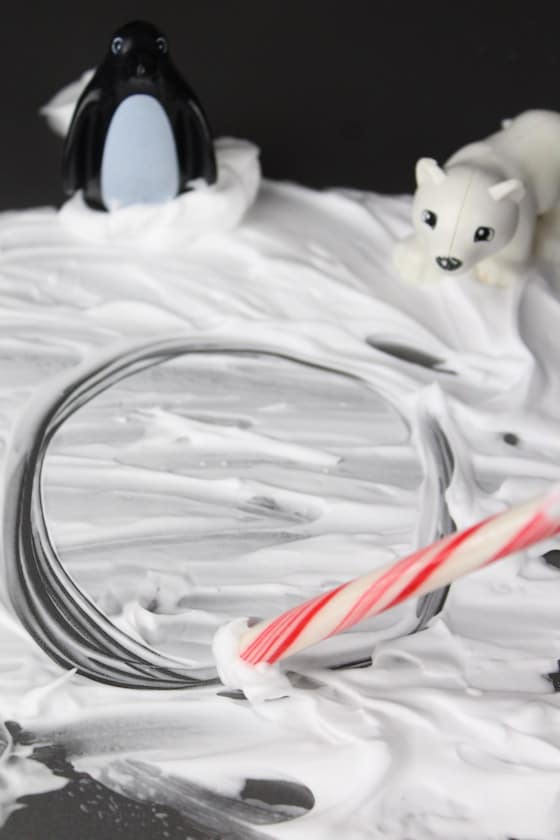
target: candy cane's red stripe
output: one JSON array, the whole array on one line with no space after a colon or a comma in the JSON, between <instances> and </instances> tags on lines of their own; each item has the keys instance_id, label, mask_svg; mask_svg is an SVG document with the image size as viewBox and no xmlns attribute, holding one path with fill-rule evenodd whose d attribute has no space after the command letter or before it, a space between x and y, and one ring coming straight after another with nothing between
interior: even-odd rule
<instances>
[{"instance_id":1,"label":"candy cane's red stripe","mask_svg":"<svg viewBox=\"0 0 560 840\"><path fill-rule=\"evenodd\" d=\"M243 660L251 664L262 662L273 663L284 654L317 613L347 585L344 584L304 605L307 609L296 608L284 615L285 621L281 623L282 615L269 625L240 655ZM270 641L263 648L263 638Z\"/></svg>"},{"instance_id":2,"label":"candy cane's red stripe","mask_svg":"<svg viewBox=\"0 0 560 840\"><path fill-rule=\"evenodd\" d=\"M383 607L384 610L388 609L409 597L426 582L437 569L446 562L451 554L464 542L481 528L487 522L482 522L467 529L451 538L417 574L390 602Z\"/></svg>"},{"instance_id":3,"label":"candy cane's red stripe","mask_svg":"<svg viewBox=\"0 0 560 840\"><path fill-rule=\"evenodd\" d=\"M266 661L270 663L276 662L291 646L292 644L300 635L312 620L316 614L344 588L347 584L343 584L335 589L321 596L313 605L310 611L297 622L289 633L277 646L273 653L268 656Z\"/></svg>"},{"instance_id":4,"label":"candy cane's red stripe","mask_svg":"<svg viewBox=\"0 0 560 840\"><path fill-rule=\"evenodd\" d=\"M311 608L310 602L306 602L297 606L275 619L259 634L255 638L251 644L245 649L244 654L251 656L252 661L256 660L261 661L262 657L267 654L276 641L297 618L306 614ZM316 599L312 599L314 604Z\"/></svg>"},{"instance_id":5,"label":"candy cane's red stripe","mask_svg":"<svg viewBox=\"0 0 560 840\"><path fill-rule=\"evenodd\" d=\"M368 614L395 582L402 578L403 574L433 552L435 546L431 545L416 552L398 562L368 588L334 629L331 636L346 629L365 618ZM406 597L405 592L409 595L437 568L447 559L452 552L484 523L480 523L458 534L449 537L429 561L427 567L419 572L404 588L400 593L385 606L383 610L387 609Z\"/></svg>"},{"instance_id":6,"label":"candy cane's red stripe","mask_svg":"<svg viewBox=\"0 0 560 840\"><path fill-rule=\"evenodd\" d=\"M270 622L243 651L243 657L250 656L252 662L263 661L270 650L293 624L298 619L302 620L313 610L318 602L326 602L347 584L343 584L341 587L324 595L320 595L293 608Z\"/></svg>"},{"instance_id":7,"label":"candy cane's red stripe","mask_svg":"<svg viewBox=\"0 0 560 840\"><path fill-rule=\"evenodd\" d=\"M385 593L403 573L416 563L423 552L416 552L415 554L402 560L395 566L389 569L364 592L352 607L340 621L338 625L331 631L330 635L333 635L353 625L366 615L367 611L371 608L371 601L375 601L382 597Z\"/></svg>"},{"instance_id":8,"label":"candy cane's red stripe","mask_svg":"<svg viewBox=\"0 0 560 840\"><path fill-rule=\"evenodd\" d=\"M521 550L531 545L536 542L559 533L560 531L558 524L548 516L546 512L538 511L513 537L492 556L486 561L485 565L489 565L496 560L507 555Z\"/></svg>"},{"instance_id":9,"label":"candy cane's red stripe","mask_svg":"<svg viewBox=\"0 0 560 840\"><path fill-rule=\"evenodd\" d=\"M261 657L266 654L275 641L294 620L303 614L307 613L316 599L311 602L306 602L299 605L284 613L271 622L261 633L256 636L243 652L242 656L248 661L249 656L252 662L257 661L261 661Z\"/></svg>"}]
</instances>

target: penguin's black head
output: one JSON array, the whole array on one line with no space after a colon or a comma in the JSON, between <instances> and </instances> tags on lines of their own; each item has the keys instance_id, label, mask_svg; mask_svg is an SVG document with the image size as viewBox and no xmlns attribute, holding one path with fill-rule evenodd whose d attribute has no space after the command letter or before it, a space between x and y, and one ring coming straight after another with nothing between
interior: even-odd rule
<instances>
[{"instance_id":1,"label":"penguin's black head","mask_svg":"<svg viewBox=\"0 0 560 840\"><path fill-rule=\"evenodd\" d=\"M148 79L156 75L158 71L168 60L168 46L166 37L152 24L141 21L135 21L127 24L116 31L112 37L108 57L111 63L120 76L131 78Z\"/></svg>"}]
</instances>

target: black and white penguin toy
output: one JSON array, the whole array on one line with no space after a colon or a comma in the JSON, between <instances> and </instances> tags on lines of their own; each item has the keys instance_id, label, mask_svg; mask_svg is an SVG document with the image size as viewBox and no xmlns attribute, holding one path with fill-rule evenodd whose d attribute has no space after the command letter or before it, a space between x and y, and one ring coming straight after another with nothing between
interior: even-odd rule
<instances>
[{"instance_id":1,"label":"black and white penguin toy","mask_svg":"<svg viewBox=\"0 0 560 840\"><path fill-rule=\"evenodd\" d=\"M216 181L216 164L213 143L207 119L197 97L180 75L170 59L166 37L152 24L139 21L126 24L113 35L108 53L78 100L66 139L63 157L63 186L69 196L81 188L85 200L90 207L102 210L142 203L164 203L187 190L192 181L203 178L209 185Z\"/></svg>"}]
</instances>

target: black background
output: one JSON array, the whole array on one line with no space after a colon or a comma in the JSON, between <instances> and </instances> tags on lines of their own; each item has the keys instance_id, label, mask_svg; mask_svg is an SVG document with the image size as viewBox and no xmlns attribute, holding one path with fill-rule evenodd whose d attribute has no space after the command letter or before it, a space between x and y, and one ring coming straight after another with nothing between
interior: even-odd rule
<instances>
[{"instance_id":1,"label":"black background","mask_svg":"<svg viewBox=\"0 0 560 840\"><path fill-rule=\"evenodd\" d=\"M413 163L425 154L443 160L460 145L494 131L501 119L533 106L560 110L560 2L378 2L358 0L205 0L173 2L92 2L16 3L11 1L0 22L0 62L2 95L0 209L61 202L59 167L62 141L51 133L36 112L56 91L102 59L112 31L129 19L150 19L168 34L172 56L203 102L216 135L227 134L251 139L261 146L264 171L268 177L295 180L315 186L344 185L394 193L413 190Z\"/></svg>"}]
</instances>

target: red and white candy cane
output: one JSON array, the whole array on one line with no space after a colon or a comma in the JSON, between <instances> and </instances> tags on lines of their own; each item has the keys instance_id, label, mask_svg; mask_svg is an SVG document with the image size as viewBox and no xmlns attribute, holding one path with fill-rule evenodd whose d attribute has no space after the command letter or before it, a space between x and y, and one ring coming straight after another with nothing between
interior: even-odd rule
<instances>
[{"instance_id":1,"label":"red and white candy cane","mask_svg":"<svg viewBox=\"0 0 560 840\"><path fill-rule=\"evenodd\" d=\"M418 597L448 584L457 578L515 552L525 549L560 532L560 485L555 485L546 495L489 518L462 531L449 536L402 559L393 565L384 566L367 575L350 581L295 607L276 618L260 622L249 628L240 639L240 658L249 664L272 663L351 627L362 620L388 609L411 597Z\"/></svg>"}]
</instances>

